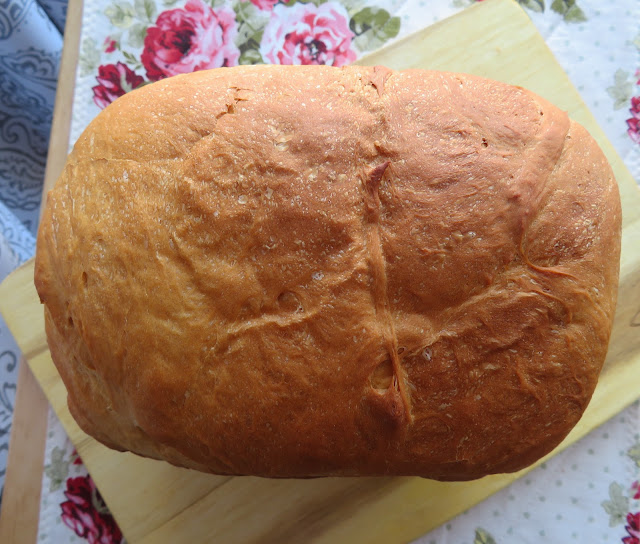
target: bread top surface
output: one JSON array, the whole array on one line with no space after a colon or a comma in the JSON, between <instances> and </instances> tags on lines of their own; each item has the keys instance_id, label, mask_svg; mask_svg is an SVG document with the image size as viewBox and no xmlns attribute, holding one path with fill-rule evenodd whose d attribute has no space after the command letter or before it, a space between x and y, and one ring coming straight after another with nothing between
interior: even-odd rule
<instances>
[{"instance_id":1,"label":"bread top surface","mask_svg":"<svg viewBox=\"0 0 640 544\"><path fill-rule=\"evenodd\" d=\"M35 285L45 306L46 329L53 358L68 390L70 410L83 429L107 445L208 472L283 477L398 474L444 479L468 479L525 467L555 447L579 419L592 394L605 357L615 306L619 263L621 210L617 186L605 157L588 133L559 109L525 89L466 75L416 70L395 72L379 67L346 68L261 66L218 69L163 80L120 97L93 121L76 144L46 206L37 241Z\"/></svg>"}]
</instances>

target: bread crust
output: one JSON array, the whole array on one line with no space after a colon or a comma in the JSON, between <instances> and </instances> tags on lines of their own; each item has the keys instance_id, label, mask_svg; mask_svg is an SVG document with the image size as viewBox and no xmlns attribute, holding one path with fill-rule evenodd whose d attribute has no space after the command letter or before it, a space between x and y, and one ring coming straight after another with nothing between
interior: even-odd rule
<instances>
[{"instance_id":1,"label":"bread crust","mask_svg":"<svg viewBox=\"0 0 640 544\"><path fill-rule=\"evenodd\" d=\"M562 111L527 90L468 75L416 70L395 72L379 67L303 67L257 66L217 69L163 80L123 96L99 114L78 140L46 205L37 240L35 283L45 310L46 331L52 357L67 388L70 411L84 431L110 447L213 473L275 477L415 475L444 480L463 480L522 469L553 449L577 422L590 400L605 358L616 302L621 234L620 198L611 169L593 138Z\"/></svg>"}]
</instances>

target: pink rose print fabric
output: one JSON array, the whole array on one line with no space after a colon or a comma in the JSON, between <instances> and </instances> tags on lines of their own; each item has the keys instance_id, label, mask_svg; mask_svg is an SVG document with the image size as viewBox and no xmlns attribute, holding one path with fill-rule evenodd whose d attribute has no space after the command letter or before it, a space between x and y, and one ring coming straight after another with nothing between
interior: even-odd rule
<instances>
[{"instance_id":1,"label":"pink rose print fabric","mask_svg":"<svg viewBox=\"0 0 640 544\"><path fill-rule=\"evenodd\" d=\"M255 5L258 9L266 11L271 11L277 3L281 3L286 4L290 0L250 0L253 5Z\"/></svg>"},{"instance_id":2,"label":"pink rose print fabric","mask_svg":"<svg viewBox=\"0 0 640 544\"><path fill-rule=\"evenodd\" d=\"M636 97L632 97L630 101L630 112L632 117L626 121L628 126L627 132L630 138L636 143L640 144L640 96Z\"/></svg>"},{"instance_id":3,"label":"pink rose print fabric","mask_svg":"<svg viewBox=\"0 0 640 544\"><path fill-rule=\"evenodd\" d=\"M349 18L345 8L340 3L328 2L319 6L299 3L290 8L277 4L272 13L271 18L265 29L260 49L263 58L268 62L275 64L300 65L322 64L340 66L353 62L357 56L351 42L356 35L349 29Z\"/></svg>"},{"instance_id":4,"label":"pink rose print fabric","mask_svg":"<svg viewBox=\"0 0 640 544\"><path fill-rule=\"evenodd\" d=\"M155 24L147 29L141 60L150 81L156 81L166 77L206 69L237 65L240 52L234 41L238 32L233 10L225 6L215 9L207 5L201 0L189 0L182 9L178 8L161 13Z\"/></svg>"},{"instance_id":5,"label":"pink rose print fabric","mask_svg":"<svg viewBox=\"0 0 640 544\"><path fill-rule=\"evenodd\" d=\"M108 36L104 41L103 45L105 54L106 53L111 53L115 51L116 47L116 41L112 39L112 38Z\"/></svg>"},{"instance_id":6,"label":"pink rose print fabric","mask_svg":"<svg viewBox=\"0 0 640 544\"><path fill-rule=\"evenodd\" d=\"M145 80L135 73L123 63L119 62L116 64L100 65L96 79L99 84L93 87L93 98L95 103L102 109L119 97L141 85Z\"/></svg>"},{"instance_id":7,"label":"pink rose print fabric","mask_svg":"<svg viewBox=\"0 0 640 544\"><path fill-rule=\"evenodd\" d=\"M640 512L634 513L636 514L628 513L626 520L627 524L626 524L625 528L628 534L628 536L622 538L622 542L625 544L640 544Z\"/></svg>"},{"instance_id":8,"label":"pink rose print fabric","mask_svg":"<svg viewBox=\"0 0 640 544\"><path fill-rule=\"evenodd\" d=\"M165 0L164 4L177 6L159 12L154 0L145 0L125 9L124 4L107 8L103 14L110 19L111 31L92 54L101 60L97 63L93 57L80 59L81 64L97 65L96 84L93 88L93 102L103 109L120 96L142 85L173 76L201 70L259 63L343 66L352 62L366 50L379 47L399 34L401 19L382 8L363 4L348 8L334 0L319 3L290 0L228 0L222 3L211 0L188 0L182 5L172 0Z\"/></svg>"},{"instance_id":9,"label":"pink rose print fabric","mask_svg":"<svg viewBox=\"0 0 640 544\"><path fill-rule=\"evenodd\" d=\"M85 539L91 544L116 544L122 542L122 534L113 517L107 509L91 477L87 475L67 479L64 495L68 500L60 505L62 512L61 517L64 524L74 531L77 536Z\"/></svg>"}]
</instances>

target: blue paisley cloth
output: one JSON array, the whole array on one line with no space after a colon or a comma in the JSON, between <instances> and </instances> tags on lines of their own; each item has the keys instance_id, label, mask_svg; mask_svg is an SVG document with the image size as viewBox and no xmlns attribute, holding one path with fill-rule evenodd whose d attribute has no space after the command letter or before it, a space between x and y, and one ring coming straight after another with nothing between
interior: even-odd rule
<instances>
[{"instance_id":1,"label":"blue paisley cloth","mask_svg":"<svg viewBox=\"0 0 640 544\"><path fill-rule=\"evenodd\" d=\"M0 0L0 281L19 265L33 255L46 161L62 46L67 0ZM7 461L8 445L12 420L20 353L4 321L0 318L0 491L3 487Z\"/></svg>"}]
</instances>

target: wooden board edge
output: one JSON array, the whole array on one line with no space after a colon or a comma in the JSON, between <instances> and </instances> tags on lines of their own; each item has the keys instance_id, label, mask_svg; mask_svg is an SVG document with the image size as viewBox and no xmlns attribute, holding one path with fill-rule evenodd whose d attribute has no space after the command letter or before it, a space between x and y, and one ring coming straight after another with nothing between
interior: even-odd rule
<instances>
[{"instance_id":1,"label":"wooden board edge","mask_svg":"<svg viewBox=\"0 0 640 544\"><path fill-rule=\"evenodd\" d=\"M10 272L0 283L0 313L4 316L8 323L12 322L11 316L13 308L12 302L13 298L11 295L15 289L22 287L22 278L24 274L31 274L33 277L33 271L36 258L32 257Z\"/></svg>"},{"instance_id":2,"label":"wooden board edge","mask_svg":"<svg viewBox=\"0 0 640 544\"><path fill-rule=\"evenodd\" d=\"M19 369L13 419L10 437L4 489L0 514L0 542L10 544L36 543L37 538L44 459L44 447L46 438L48 401L25 359L21 357Z\"/></svg>"},{"instance_id":3,"label":"wooden board edge","mask_svg":"<svg viewBox=\"0 0 640 544\"><path fill-rule=\"evenodd\" d=\"M41 322L35 323L33 312L20 307L19 304L26 306L39 299L34 285L34 271L35 259L31 258L13 271L0 283L0 313L4 318L7 325L14 337L24 357L29 358L34 356L33 335L37 334L38 328L42 326Z\"/></svg>"}]
</instances>

